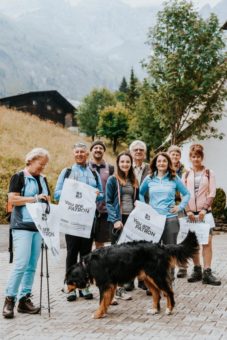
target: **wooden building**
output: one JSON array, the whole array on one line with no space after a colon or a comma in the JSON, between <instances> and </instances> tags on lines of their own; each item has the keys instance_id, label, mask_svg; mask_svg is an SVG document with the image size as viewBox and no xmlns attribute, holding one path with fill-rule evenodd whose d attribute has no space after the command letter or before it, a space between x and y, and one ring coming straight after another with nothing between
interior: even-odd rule
<instances>
[{"instance_id":1,"label":"wooden building","mask_svg":"<svg viewBox=\"0 0 227 340\"><path fill-rule=\"evenodd\" d=\"M2 98L0 100L0 105L3 105L9 108L13 108L21 111L28 112L46 120L50 120L56 123L60 123L62 125L66 127L75 126L76 124L74 117L76 109L72 104L57 91L53 90L54 91L48 91L30 92L13 96Z\"/></svg>"}]
</instances>

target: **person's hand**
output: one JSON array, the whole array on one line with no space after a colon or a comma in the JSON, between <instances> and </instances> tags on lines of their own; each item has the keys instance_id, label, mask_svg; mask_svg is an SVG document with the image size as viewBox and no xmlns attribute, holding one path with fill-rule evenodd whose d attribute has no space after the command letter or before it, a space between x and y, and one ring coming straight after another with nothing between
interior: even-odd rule
<instances>
[{"instance_id":1,"label":"person's hand","mask_svg":"<svg viewBox=\"0 0 227 340\"><path fill-rule=\"evenodd\" d=\"M41 194L37 195L37 197L38 201L43 200L48 201L48 195L42 194Z\"/></svg>"},{"instance_id":2,"label":"person's hand","mask_svg":"<svg viewBox=\"0 0 227 340\"><path fill-rule=\"evenodd\" d=\"M206 210L203 209L199 212L198 219L201 223L203 221L206 214Z\"/></svg>"},{"instance_id":3,"label":"person's hand","mask_svg":"<svg viewBox=\"0 0 227 340\"><path fill-rule=\"evenodd\" d=\"M120 221L118 221L114 223L114 227L115 229L119 229L123 228L123 223Z\"/></svg>"},{"instance_id":4,"label":"person's hand","mask_svg":"<svg viewBox=\"0 0 227 340\"><path fill-rule=\"evenodd\" d=\"M179 209L179 206L175 205L176 206L173 206L170 210L171 213L178 213Z\"/></svg>"},{"instance_id":5,"label":"person's hand","mask_svg":"<svg viewBox=\"0 0 227 340\"><path fill-rule=\"evenodd\" d=\"M194 223L195 221L195 214L194 216L193 211L192 213L191 211L187 213L187 215L189 219L190 222Z\"/></svg>"}]
</instances>

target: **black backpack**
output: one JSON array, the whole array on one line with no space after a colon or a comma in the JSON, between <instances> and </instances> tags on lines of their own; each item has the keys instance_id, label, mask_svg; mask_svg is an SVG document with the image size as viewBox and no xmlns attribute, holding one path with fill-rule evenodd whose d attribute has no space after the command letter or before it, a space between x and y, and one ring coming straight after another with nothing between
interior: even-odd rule
<instances>
[{"instance_id":1,"label":"black backpack","mask_svg":"<svg viewBox=\"0 0 227 340\"><path fill-rule=\"evenodd\" d=\"M89 168L91 171L94 177L96 182L96 183L97 188L99 183L98 176L97 172L89 167ZM64 181L67 177L68 179L72 171L72 168L67 168L64 176Z\"/></svg>"}]
</instances>

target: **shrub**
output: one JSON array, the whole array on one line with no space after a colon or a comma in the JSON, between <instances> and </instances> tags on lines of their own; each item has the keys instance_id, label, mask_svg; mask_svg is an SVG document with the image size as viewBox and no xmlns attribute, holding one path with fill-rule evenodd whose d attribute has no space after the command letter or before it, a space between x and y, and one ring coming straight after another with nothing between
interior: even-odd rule
<instances>
[{"instance_id":1,"label":"shrub","mask_svg":"<svg viewBox=\"0 0 227 340\"><path fill-rule=\"evenodd\" d=\"M226 205L226 196L225 191L221 188L217 188L216 195L212 205L212 210L214 217L219 218L221 218L223 216Z\"/></svg>"}]
</instances>

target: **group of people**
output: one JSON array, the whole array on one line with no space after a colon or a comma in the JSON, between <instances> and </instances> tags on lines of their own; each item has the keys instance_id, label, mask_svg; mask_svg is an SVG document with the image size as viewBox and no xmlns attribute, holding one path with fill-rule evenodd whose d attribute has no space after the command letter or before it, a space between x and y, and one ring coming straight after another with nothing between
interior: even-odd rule
<instances>
[{"instance_id":1,"label":"group of people","mask_svg":"<svg viewBox=\"0 0 227 340\"><path fill-rule=\"evenodd\" d=\"M178 217L187 215L190 222L203 221L207 213L210 213L216 190L214 172L203 165L204 151L201 144L193 144L190 149L189 157L192 167L187 171L180 162L181 156L181 150L178 146L172 145L167 152L160 152L151 160L150 164L145 162L147 150L146 145L143 141L137 140L131 143L128 151L123 151L117 156L115 168L106 162L104 158L106 147L102 140L96 140L90 145L91 159L89 161L89 151L87 145L83 143L76 143L73 148L74 163L71 168L64 168L58 178L54 193L55 202L59 202L65 178L70 178L87 184L97 189L96 212L90 238L69 235L65 235L67 252L66 261L66 271L82 257L91 252L94 241L96 248L104 247L106 242L117 243L128 217L134 208L137 199L148 204L159 213L166 216L166 222L160 242L164 244L176 244L180 227ZM17 311L23 313L35 314L39 313L39 307L35 307L31 300L31 295L33 282L41 247L41 237L25 206L26 203L34 203L43 200L50 200L50 192L46 178L42 173L49 160L49 154L47 150L40 148L36 148L27 154L25 161L26 165L24 170L11 177L8 198L14 207L11 218L10 225L12 232L14 248L14 267L11 273L5 293L3 312L4 318L13 318L15 303L19 300ZM193 258L194 266L192 273L188 278L188 282L201 281L205 284L220 285L221 281L214 276L211 269L212 251L212 229L211 227L208 244L202 246L203 270L200 261L200 253ZM117 288L115 297L112 301L112 305L118 305L117 299L129 300L133 299L130 293L135 287L134 282L128 282L122 287ZM88 288L78 291L80 297L92 300L93 296ZM182 278L187 276L187 267L181 267L177 273L177 277ZM74 291L67 295L67 301L76 301L78 294ZM138 281L138 287L146 291L146 295L151 295L143 281ZM174 270L171 274L173 280L175 275Z\"/></svg>"}]
</instances>

